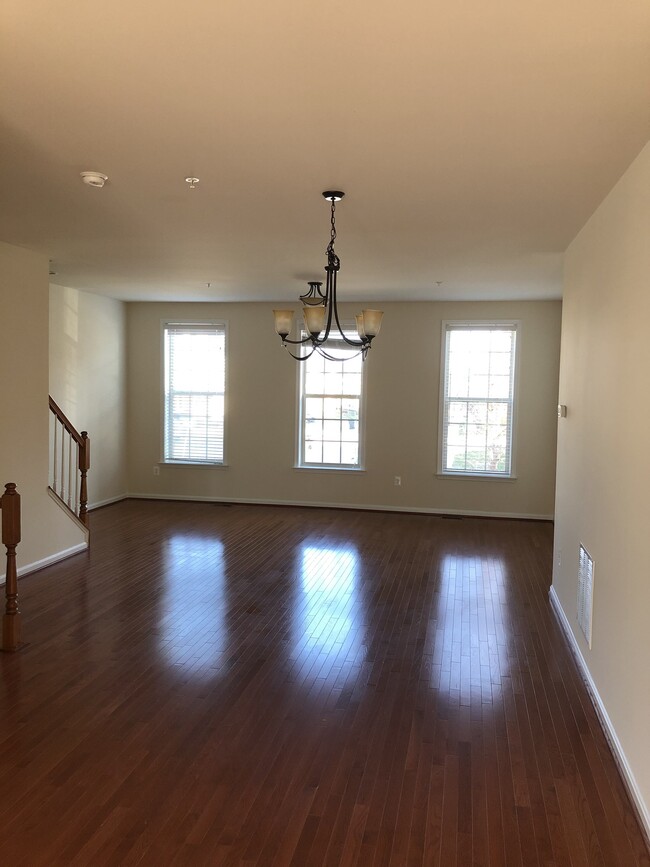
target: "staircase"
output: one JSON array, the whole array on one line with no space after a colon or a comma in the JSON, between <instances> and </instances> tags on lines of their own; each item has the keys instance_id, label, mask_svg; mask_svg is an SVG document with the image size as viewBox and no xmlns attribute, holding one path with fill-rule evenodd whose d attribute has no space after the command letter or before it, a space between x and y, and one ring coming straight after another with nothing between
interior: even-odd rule
<instances>
[{"instance_id":1,"label":"staircase","mask_svg":"<svg viewBox=\"0 0 650 867\"><path fill-rule=\"evenodd\" d=\"M49 399L50 417L50 470L49 489L60 504L87 528L88 524L87 509L88 496L87 489L87 473L90 467L90 440L86 431L78 432L50 395Z\"/></svg>"},{"instance_id":2,"label":"staircase","mask_svg":"<svg viewBox=\"0 0 650 867\"><path fill-rule=\"evenodd\" d=\"M86 431L78 432L51 396L49 400L50 418L50 463L48 488L51 496L68 512L73 520L79 523L88 538L87 498L87 474L90 467L90 442ZM2 634L0 646L1 651L12 652L21 649L21 617L18 604L16 556L16 549L21 537L20 496L17 491L15 483L6 483L4 493L0 498L1 524L1 542L6 548L5 608L2 620Z\"/></svg>"}]
</instances>

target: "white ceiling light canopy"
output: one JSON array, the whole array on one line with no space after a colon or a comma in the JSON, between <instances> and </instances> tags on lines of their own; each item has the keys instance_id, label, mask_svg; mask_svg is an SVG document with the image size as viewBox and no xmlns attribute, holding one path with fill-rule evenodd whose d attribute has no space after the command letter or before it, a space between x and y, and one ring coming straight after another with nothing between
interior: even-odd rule
<instances>
[{"instance_id":1,"label":"white ceiling light canopy","mask_svg":"<svg viewBox=\"0 0 650 867\"><path fill-rule=\"evenodd\" d=\"M108 180L108 176L99 172L89 171L85 171L80 173L83 183L96 188L102 188Z\"/></svg>"}]
</instances>

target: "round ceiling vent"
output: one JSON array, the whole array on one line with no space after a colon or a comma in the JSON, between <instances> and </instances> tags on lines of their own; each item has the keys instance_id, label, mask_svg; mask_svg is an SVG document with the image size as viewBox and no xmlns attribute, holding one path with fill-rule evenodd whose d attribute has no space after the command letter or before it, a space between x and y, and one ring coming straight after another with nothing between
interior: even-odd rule
<instances>
[{"instance_id":1,"label":"round ceiling vent","mask_svg":"<svg viewBox=\"0 0 650 867\"><path fill-rule=\"evenodd\" d=\"M89 171L79 173L84 183L91 186L100 188L104 186L105 182L108 180L108 176L102 173Z\"/></svg>"}]
</instances>

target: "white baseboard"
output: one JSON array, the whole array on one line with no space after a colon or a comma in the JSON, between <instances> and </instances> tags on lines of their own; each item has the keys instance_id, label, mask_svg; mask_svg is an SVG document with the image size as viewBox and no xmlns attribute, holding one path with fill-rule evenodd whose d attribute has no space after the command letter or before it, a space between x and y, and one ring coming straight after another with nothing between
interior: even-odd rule
<instances>
[{"instance_id":1,"label":"white baseboard","mask_svg":"<svg viewBox=\"0 0 650 867\"><path fill-rule=\"evenodd\" d=\"M128 493L124 493L107 499L87 504L88 511L92 511L92 510L118 502L128 498Z\"/></svg>"},{"instance_id":2,"label":"white baseboard","mask_svg":"<svg viewBox=\"0 0 650 867\"><path fill-rule=\"evenodd\" d=\"M589 669L555 589L552 585L549 592L551 604L555 614L568 642L586 685L587 689L608 741L616 762L636 811L647 841L650 846L650 812L645 802L611 720L591 674Z\"/></svg>"},{"instance_id":3,"label":"white baseboard","mask_svg":"<svg viewBox=\"0 0 650 867\"><path fill-rule=\"evenodd\" d=\"M428 515L446 515L472 517L483 517L526 520L553 521L553 515L546 515L451 509L438 509L418 507L330 502L264 499L225 497L205 497L201 496L140 493L130 493L126 497L133 499L223 503L289 506L376 511L412 513Z\"/></svg>"},{"instance_id":4,"label":"white baseboard","mask_svg":"<svg viewBox=\"0 0 650 867\"><path fill-rule=\"evenodd\" d=\"M86 541L29 564L21 566L17 570L18 577L29 574L33 572L44 568L88 549L89 545ZM5 583L6 573L0 576L0 585Z\"/></svg>"}]
</instances>

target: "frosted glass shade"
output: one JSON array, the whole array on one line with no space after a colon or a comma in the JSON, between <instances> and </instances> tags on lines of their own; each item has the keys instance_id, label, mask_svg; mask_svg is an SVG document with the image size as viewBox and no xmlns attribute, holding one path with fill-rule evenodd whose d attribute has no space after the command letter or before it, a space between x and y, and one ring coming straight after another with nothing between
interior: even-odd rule
<instances>
[{"instance_id":1,"label":"frosted glass shade","mask_svg":"<svg viewBox=\"0 0 650 867\"><path fill-rule=\"evenodd\" d=\"M275 328L277 333L282 337L286 337L291 331L294 313L294 310L273 310L275 321Z\"/></svg>"},{"instance_id":2,"label":"frosted glass shade","mask_svg":"<svg viewBox=\"0 0 650 867\"><path fill-rule=\"evenodd\" d=\"M367 309L362 311L363 328L366 337L373 338L379 333L383 316L383 311Z\"/></svg>"},{"instance_id":3,"label":"frosted glass shade","mask_svg":"<svg viewBox=\"0 0 650 867\"><path fill-rule=\"evenodd\" d=\"M313 306L309 307L305 306L303 310L304 319L307 330L311 335L319 334L325 328L326 310L325 306Z\"/></svg>"},{"instance_id":4,"label":"frosted glass shade","mask_svg":"<svg viewBox=\"0 0 650 867\"><path fill-rule=\"evenodd\" d=\"M356 326L359 338L362 339L365 337L365 333L363 321L363 313L355 314Z\"/></svg>"}]
</instances>

